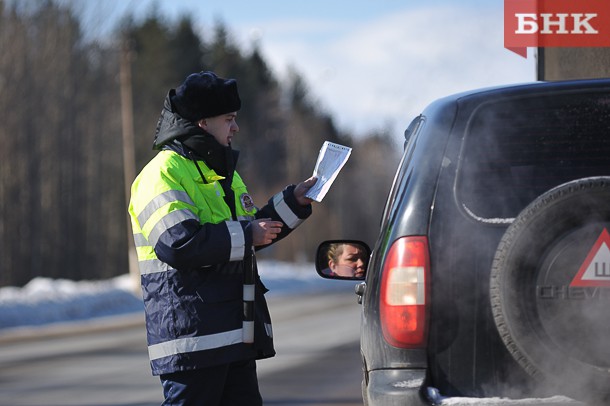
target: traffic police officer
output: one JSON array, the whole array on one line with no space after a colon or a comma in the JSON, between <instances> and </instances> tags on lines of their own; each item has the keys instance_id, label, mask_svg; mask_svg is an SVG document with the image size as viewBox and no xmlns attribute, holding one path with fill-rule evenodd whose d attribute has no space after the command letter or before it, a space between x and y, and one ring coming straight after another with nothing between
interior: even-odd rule
<instances>
[{"instance_id":1,"label":"traffic police officer","mask_svg":"<svg viewBox=\"0 0 610 406\"><path fill-rule=\"evenodd\" d=\"M160 150L133 182L129 209L138 256L145 310L149 356L153 374L160 375L166 405L261 405L262 401L258 388L255 360L275 356L271 323L264 295L266 290L258 277L252 251L281 240L311 215L311 200L304 195L315 182L315 177L288 187L274 196L260 209L255 206L241 177L235 170L238 152L231 148L231 140L239 130L235 119L241 106L236 81L219 77L211 71L190 74L177 89L171 89L166 97L156 131L153 148ZM253 323L244 322L245 304L254 302ZM254 279L244 285L244 275L253 275Z\"/></svg>"}]
</instances>

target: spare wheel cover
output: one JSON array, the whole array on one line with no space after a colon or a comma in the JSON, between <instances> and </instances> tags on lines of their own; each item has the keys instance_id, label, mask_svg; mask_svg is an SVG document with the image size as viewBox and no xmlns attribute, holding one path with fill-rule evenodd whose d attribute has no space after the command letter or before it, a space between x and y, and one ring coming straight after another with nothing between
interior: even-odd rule
<instances>
[{"instance_id":1,"label":"spare wheel cover","mask_svg":"<svg viewBox=\"0 0 610 406\"><path fill-rule=\"evenodd\" d=\"M492 310L496 325L504 343L517 362L530 374L550 386L550 390L581 400L610 400L610 249L610 177L596 177L573 181L552 189L539 197L523 210L507 230L498 247L492 266L490 286Z\"/></svg>"}]
</instances>

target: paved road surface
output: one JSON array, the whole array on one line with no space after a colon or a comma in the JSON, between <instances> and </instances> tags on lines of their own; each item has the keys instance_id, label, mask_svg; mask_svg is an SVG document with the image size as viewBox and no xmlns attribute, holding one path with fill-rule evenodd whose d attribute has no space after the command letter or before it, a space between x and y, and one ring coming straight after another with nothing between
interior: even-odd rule
<instances>
[{"instance_id":1,"label":"paved road surface","mask_svg":"<svg viewBox=\"0 0 610 406\"><path fill-rule=\"evenodd\" d=\"M0 406L144 406L161 404L162 396L158 378L151 376L146 352L145 336L141 316L132 316L100 327L91 332L91 326L81 331L80 326L60 331L33 331L20 337L0 337ZM359 308L354 294L347 288L345 294L323 295L304 298L269 299L274 326L277 357L259 362L259 380L265 403L271 405L316 405L351 406L362 405L360 394L361 375L358 344Z\"/></svg>"},{"instance_id":2,"label":"paved road surface","mask_svg":"<svg viewBox=\"0 0 610 406\"><path fill-rule=\"evenodd\" d=\"M53 330L32 331L22 336L8 336L0 334L0 406L140 406L159 405L163 399L158 378L150 376L142 316L124 318L113 319L109 326L97 323L92 326L64 328L58 333ZM351 290L347 289L345 294L323 295L285 299L269 299L274 326L277 357L258 362L260 386L266 405L279 406L301 405L320 406L361 406L360 385L361 378L358 336L360 308ZM511 400L503 399L471 399L449 398L441 403L446 406L584 406L564 398Z\"/></svg>"},{"instance_id":3,"label":"paved road surface","mask_svg":"<svg viewBox=\"0 0 610 406\"><path fill-rule=\"evenodd\" d=\"M314 296L302 301L270 303L271 311L274 322L274 337L277 354L273 359L259 361L258 365L260 386L266 405L362 406L360 385L362 378L359 344L360 309L355 295L351 289L346 294L322 299ZM300 314L299 318L294 318L294 314Z\"/></svg>"}]
</instances>

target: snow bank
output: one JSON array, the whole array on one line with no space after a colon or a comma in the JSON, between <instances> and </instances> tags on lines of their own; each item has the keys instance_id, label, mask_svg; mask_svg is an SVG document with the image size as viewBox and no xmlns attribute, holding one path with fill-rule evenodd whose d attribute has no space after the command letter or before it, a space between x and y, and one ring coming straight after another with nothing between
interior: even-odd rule
<instances>
[{"instance_id":1,"label":"snow bank","mask_svg":"<svg viewBox=\"0 0 610 406\"><path fill-rule=\"evenodd\" d=\"M133 293L131 277L126 274L109 280L91 281L74 281L65 279L35 278L22 288L8 287L0 288L0 330L9 328L25 326L36 326L53 323L83 320L107 316L118 315L143 311L142 299ZM259 261L259 272L264 283L270 291L268 295L305 294L331 290L354 291L349 282L328 280L319 277L311 263L297 264L274 261Z\"/></svg>"},{"instance_id":2,"label":"snow bank","mask_svg":"<svg viewBox=\"0 0 610 406\"><path fill-rule=\"evenodd\" d=\"M109 280L97 281L81 281L77 282L65 279L35 278L22 288L6 287L0 289L0 329L22 326L34 326L51 323L78 320L143 311L142 300L132 293L129 275L124 275Z\"/></svg>"}]
</instances>

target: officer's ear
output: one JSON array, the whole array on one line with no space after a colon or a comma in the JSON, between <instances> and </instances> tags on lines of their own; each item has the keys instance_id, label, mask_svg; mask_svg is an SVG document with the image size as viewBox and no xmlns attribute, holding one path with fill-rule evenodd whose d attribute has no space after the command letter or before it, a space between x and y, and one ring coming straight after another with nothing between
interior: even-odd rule
<instances>
[{"instance_id":1,"label":"officer's ear","mask_svg":"<svg viewBox=\"0 0 610 406\"><path fill-rule=\"evenodd\" d=\"M197 122L198 127L203 128L201 129L207 130L207 123L206 119L202 119Z\"/></svg>"}]
</instances>

